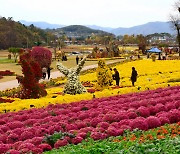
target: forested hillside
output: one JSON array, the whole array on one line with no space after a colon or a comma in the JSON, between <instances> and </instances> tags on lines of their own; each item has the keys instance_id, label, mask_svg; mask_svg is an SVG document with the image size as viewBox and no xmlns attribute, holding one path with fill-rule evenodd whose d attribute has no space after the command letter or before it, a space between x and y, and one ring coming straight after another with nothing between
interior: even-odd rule
<instances>
[{"instance_id":1,"label":"forested hillside","mask_svg":"<svg viewBox=\"0 0 180 154\"><path fill-rule=\"evenodd\" d=\"M10 18L1 17L0 20L0 49L6 49L10 47L25 47L23 48L31 47L35 45L35 42L40 42L44 44L47 44L47 40L51 40L55 37L50 33L48 33L43 30L36 27L33 24L29 26L25 26L25 25L20 23L20 22L13 21L13 19L9 17Z\"/></svg>"}]
</instances>

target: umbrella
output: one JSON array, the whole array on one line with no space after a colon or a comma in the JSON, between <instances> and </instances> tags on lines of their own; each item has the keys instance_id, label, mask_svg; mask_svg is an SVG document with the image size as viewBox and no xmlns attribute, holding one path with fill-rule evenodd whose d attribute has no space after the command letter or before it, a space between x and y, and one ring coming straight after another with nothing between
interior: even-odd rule
<instances>
[{"instance_id":1,"label":"umbrella","mask_svg":"<svg viewBox=\"0 0 180 154\"><path fill-rule=\"evenodd\" d=\"M157 53L161 53L162 51L155 47L153 49L152 47L149 51L148 49L147 52Z\"/></svg>"}]
</instances>

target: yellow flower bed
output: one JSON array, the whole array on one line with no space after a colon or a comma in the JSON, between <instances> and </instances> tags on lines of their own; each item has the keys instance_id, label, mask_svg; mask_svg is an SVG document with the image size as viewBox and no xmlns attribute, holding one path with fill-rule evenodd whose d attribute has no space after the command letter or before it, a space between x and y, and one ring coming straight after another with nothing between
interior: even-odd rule
<instances>
[{"instance_id":1,"label":"yellow flower bed","mask_svg":"<svg viewBox=\"0 0 180 154\"><path fill-rule=\"evenodd\" d=\"M130 93L134 92L138 92L150 89L164 88L164 87L180 85L180 82L172 82L168 83L168 80L172 79L176 79L180 78L180 61L178 60L172 60L160 61L152 62L152 60L143 60L139 61L135 61L122 64L116 66L116 67L120 73L120 77L121 77L120 83L123 88L115 89L106 89L102 91L98 91L93 94L88 93L76 95L60 95L56 93L61 92L62 92L63 88L59 88L59 87L47 89L48 95L45 97L38 99L29 99L25 100L17 99L12 103L1 103L0 106L0 113L16 111L27 109L28 109L32 108L29 106L37 107L35 108L40 108L45 107L50 104L56 104L69 103L78 101L83 100L90 100L94 98L106 97L115 95L120 94ZM131 70L132 66L134 66L138 72L138 78L136 83L134 84L137 86L133 87L131 85L130 77L131 75ZM89 81L93 82L97 80L96 76L96 72L92 73L89 73L85 75L80 76L81 81Z\"/></svg>"},{"instance_id":2,"label":"yellow flower bed","mask_svg":"<svg viewBox=\"0 0 180 154\"><path fill-rule=\"evenodd\" d=\"M136 83L134 84L140 86L150 85L158 83L162 83L166 82L166 84L169 79L175 79L180 77L180 60L169 60L152 62L152 60L138 60L140 61L136 61L120 64L116 66L116 67L120 74L120 85L125 86L131 86L130 76L131 76L132 67L135 67L138 73L138 78ZM88 81L92 82L96 80L96 72L92 73L83 75L80 77L81 81L85 82Z\"/></svg>"}]
</instances>

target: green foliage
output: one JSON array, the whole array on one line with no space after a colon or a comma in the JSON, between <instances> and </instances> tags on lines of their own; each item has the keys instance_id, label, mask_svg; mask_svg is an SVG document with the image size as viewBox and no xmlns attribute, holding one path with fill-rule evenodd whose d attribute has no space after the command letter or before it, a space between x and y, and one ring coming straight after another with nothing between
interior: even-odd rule
<instances>
[{"instance_id":1,"label":"green foliage","mask_svg":"<svg viewBox=\"0 0 180 154\"><path fill-rule=\"evenodd\" d=\"M85 142L85 141L77 145L69 145L61 148L57 150L53 150L48 152L44 152L47 154L54 154L59 153L64 154L68 153L69 154L90 154L88 153L101 154L103 153L108 154L118 154L131 153L135 154L154 153L152 154L167 153L176 154L180 152L180 137L172 138L174 139L168 138L159 140L155 140L147 142L140 144L137 142L133 142L131 141L127 142L123 141L119 142L112 142L112 140L113 138L106 139L106 140L94 141L91 139L88 140L88 142Z\"/></svg>"},{"instance_id":2,"label":"green foliage","mask_svg":"<svg viewBox=\"0 0 180 154\"><path fill-rule=\"evenodd\" d=\"M64 133L60 131L61 132L56 132L52 135L45 135L45 137L43 141L43 142L47 143L53 147L57 140L62 139L64 139L64 137L69 136L67 137L74 138L75 136L73 134L65 132Z\"/></svg>"},{"instance_id":3,"label":"green foliage","mask_svg":"<svg viewBox=\"0 0 180 154\"><path fill-rule=\"evenodd\" d=\"M18 57L21 50L20 48L16 48L12 47L8 49L9 52L13 54L14 58L14 61L17 62L17 57Z\"/></svg>"},{"instance_id":4,"label":"green foliage","mask_svg":"<svg viewBox=\"0 0 180 154\"><path fill-rule=\"evenodd\" d=\"M178 79L172 79L168 80L168 84L170 82L180 82L180 78L176 78Z\"/></svg>"}]
</instances>

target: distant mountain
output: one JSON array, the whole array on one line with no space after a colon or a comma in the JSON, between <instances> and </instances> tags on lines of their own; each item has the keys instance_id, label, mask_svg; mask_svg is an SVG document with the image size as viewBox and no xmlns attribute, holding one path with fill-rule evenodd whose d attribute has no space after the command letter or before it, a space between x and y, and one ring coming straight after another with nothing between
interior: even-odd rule
<instances>
[{"instance_id":1,"label":"distant mountain","mask_svg":"<svg viewBox=\"0 0 180 154\"><path fill-rule=\"evenodd\" d=\"M53 30L53 32L59 35L65 34L69 37L87 37L93 34L100 35L113 35L113 34L100 30L95 30L85 26L79 25L70 25L72 26L68 26L60 28Z\"/></svg>"},{"instance_id":2,"label":"distant mountain","mask_svg":"<svg viewBox=\"0 0 180 154\"><path fill-rule=\"evenodd\" d=\"M45 22L33 22L22 20L18 21L27 26L28 26L32 24L37 27L43 29L55 29L60 28L65 26L66 25L52 24Z\"/></svg>"},{"instance_id":3,"label":"distant mountain","mask_svg":"<svg viewBox=\"0 0 180 154\"><path fill-rule=\"evenodd\" d=\"M103 27L95 25L85 25L88 27L92 29L100 30L108 32L110 32L115 28L107 27Z\"/></svg>"},{"instance_id":4,"label":"distant mountain","mask_svg":"<svg viewBox=\"0 0 180 154\"><path fill-rule=\"evenodd\" d=\"M150 22L145 24L134 26L129 28L119 27L120 28L103 27L95 25L87 25L85 26L95 30L99 30L104 31L109 33L113 33L113 34L118 36L119 35L123 35L127 34L129 35L136 34L134 35L140 34L147 35L155 33L168 33L173 34L176 32L172 30L170 26L170 23L166 22L162 22L156 21L158 22ZM30 22L22 20L20 22L25 25L28 26L31 24L42 29L55 29L65 27L65 25L52 24L45 22Z\"/></svg>"},{"instance_id":5,"label":"distant mountain","mask_svg":"<svg viewBox=\"0 0 180 154\"><path fill-rule=\"evenodd\" d=\"M146 35L156 33L168 33L173 34L175 33L170 26L170 23L168 22L149 22L149 23L141 25L135 26L128 28L120 28L122 27L114 29L110 32L116 35L123 35L127 34L129 35L136 34L134 35L141 34Z\"/></svg>"}]
</instances>

